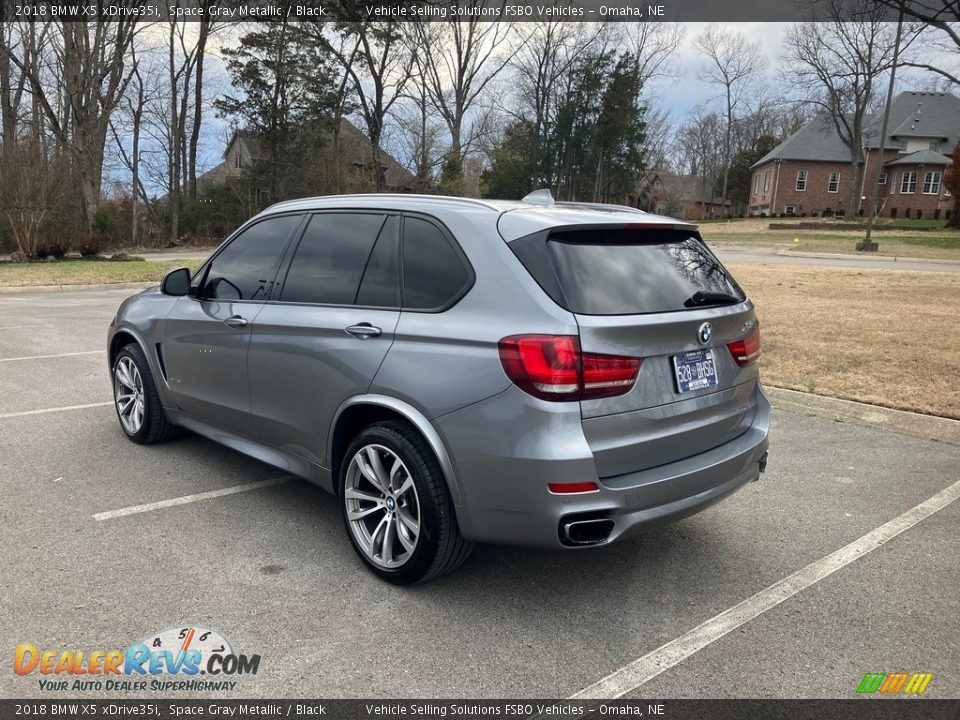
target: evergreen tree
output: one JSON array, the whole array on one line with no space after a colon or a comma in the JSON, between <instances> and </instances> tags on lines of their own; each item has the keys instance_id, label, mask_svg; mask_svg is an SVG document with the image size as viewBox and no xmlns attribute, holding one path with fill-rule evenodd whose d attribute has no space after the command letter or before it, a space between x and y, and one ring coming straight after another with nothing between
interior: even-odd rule
<instances>
[{"instance_id":1,"label":"evergreen tree","mask_svg":"<svg viewBox=\"0 0 960 720\"><path fill-rule=\"evenodd\" d=\"M331 58L299 26L284 21L269 24L242 37L237 47L223 50L234 88L242 90L242 97L225 96L214 103L221 116L230 118L239 128L252 134L260 150L248 172L252 185L267 194L258 204L262 205L309 192L305 179L311 177L310 164L316 161L316 155L330 131L339 99Z\"/></svg>"}]
</instances>

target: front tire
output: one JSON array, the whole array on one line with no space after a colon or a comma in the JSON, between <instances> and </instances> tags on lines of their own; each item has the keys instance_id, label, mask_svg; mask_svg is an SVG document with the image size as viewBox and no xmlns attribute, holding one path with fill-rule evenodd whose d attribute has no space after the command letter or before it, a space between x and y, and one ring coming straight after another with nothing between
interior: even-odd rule
<instances>
[{"instance_id":1,"label":"front tire","mask_svg":"<svg viewBox=\"0 0 960 720\"><path fill-rule=\"evenodd\" d=\"M178 428L169 421L164 412L146 356L138 344L130 343L121 349L114 360L112 375L113 379L114 405L121 427L128 438L137 444L150 444L170 439L177 434Z\"/></svg>"},{"instance_id":2,"label":"front tire","mask_svg":"<svg viewBox=\"0 0 960 720\"><path fill-rule=\"evenodd\" d=\"M433 578L453 570L465 561L473 546L460 535L452 502L443 473L431 449L422 437L402 422L388 421L372 425L361 432L349 446L340 470L339 499L344 524L354 549L370 570L380 578L397 585L416 583Z\"/></svg>"}]
</instances>

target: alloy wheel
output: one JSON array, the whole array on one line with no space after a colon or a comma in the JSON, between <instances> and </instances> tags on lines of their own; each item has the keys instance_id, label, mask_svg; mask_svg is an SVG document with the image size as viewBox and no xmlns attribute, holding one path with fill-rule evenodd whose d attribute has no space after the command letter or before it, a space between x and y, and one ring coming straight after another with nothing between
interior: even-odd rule
<instances>
[{"instance_id":1,"label":"alloy wheel","mask_svg":"<svg viewBox=\"0 0 960 720\"><path fill-rule=\"evenodd\" d=\"M346 473L343 499L352 536L366 557L377 566L387 569L395 569L405 564L412 556L417 546L421 530L421 509L415 483L407 467L396 453L381 444L369 444L360 448L351 460Z\"/></svg>"},{"instance_id":2,"label":"alloy wheel","mask_svg":"<svg viewBox=\"0 0 960 720\"><path fill-rule=\"evenodd\" d=\"M142 378L135 362L129 356L122 356L114 368L114 393L119 419L126 432L131 435L138 433L142 427L145 411L145 402Z\"/></svg>"}]
</instances>

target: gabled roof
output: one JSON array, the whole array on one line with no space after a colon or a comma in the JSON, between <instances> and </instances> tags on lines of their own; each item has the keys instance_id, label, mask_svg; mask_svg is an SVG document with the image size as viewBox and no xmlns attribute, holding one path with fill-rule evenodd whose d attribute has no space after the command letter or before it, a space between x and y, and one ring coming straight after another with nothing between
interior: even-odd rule
<instances>
[{"instance_id":1,"label":"gabled roof","mask_svg":"<svg viewBox=\"0 0 960 720\"><path fill-rule=\"evenodd\" d=\"M897 159L886 163L887 166L913 165L933 165L948 166L953 163L950 158L930 149L923 149Z\"/></svg>"},{"instance_id":2,"label":"gabled roof","mask_svg":"<svg viewBox=\"0 0 960 720\"><path fill-rule=\"evenodd\" d=\"M829 116L824 114L813 119L750 167L754 168L772 161L781 159L800 160L813 160L850 162L852 158L849 150L840 138L833 121Z\"/></svg>"},{"instance_id":3,"label":"gabled roof","mask_svg":"<svg viewBox=\"0 0 960 720\"><path fill-rule=\"evenodd\" d=\"M903 92L896 96L891 104L887 138L883 145L885 149L899 149L901 138L915 137L944 139L949 147L953 147L960 139L960 98L949 93ZM750 167L755 168L775 160L798 160L851 162L851 154L840 138L833 121L828 115L819 115ZM865 119L864 126L866 148L877 148L881 145L879 135L882 124L883 112L882 108Z\"/></svg>"},{"instance_id":4,"label":"gabled roof","mask_svg":"<svg viewBox=\"0 0 960 720\"><path fill-rule=\"evenodd\" d=\"M950 147L954 146L960 138L960 98L949 93L917 92L903 92L896 96L891 104L887 148L898 148L900 138L918 137L941 138L946 140ZM871 117L867 130L873 130L873 136L868 138L867 147L879 147L878 136L882 123L882 109Z\"/></svg>"}]
</instances>

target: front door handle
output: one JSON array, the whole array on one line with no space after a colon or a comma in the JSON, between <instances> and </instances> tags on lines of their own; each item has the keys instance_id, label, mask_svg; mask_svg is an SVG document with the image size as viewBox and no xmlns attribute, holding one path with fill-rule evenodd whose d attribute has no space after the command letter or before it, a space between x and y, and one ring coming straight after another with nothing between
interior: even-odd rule
<instances>
[{"instance_id":1,"label":"front door handle","mask_svg":"<svg viewBox=\"0 0 960 720\"><path fill-rule=\"evenodd\" d=\"M223 323L232 328L242 328L247 326L248 322L246 319L238 315L235 315L224 320Z\"/></svg>"},{"instance_id":2,"label":"front door handle","mask_svg":"<svg viewBox=\"0 0 960 720\"><path fill-rule=\"evenodd\" d=\"M376 337L382 334L381 328L375 327L368 323L362 323L345 328L345 332L358 339L364 339Z\"/></svg>"}]
</instances>

